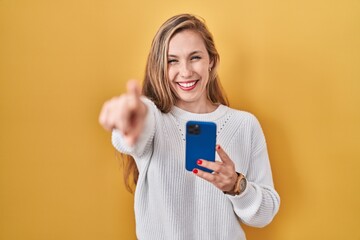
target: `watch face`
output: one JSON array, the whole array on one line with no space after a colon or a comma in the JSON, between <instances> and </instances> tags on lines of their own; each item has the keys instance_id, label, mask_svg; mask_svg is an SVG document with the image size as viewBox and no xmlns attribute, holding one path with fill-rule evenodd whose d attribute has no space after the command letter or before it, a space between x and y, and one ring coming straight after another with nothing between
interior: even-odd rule
<instances>
[{"instance_id":1,"label":"watch face","mask_svg":"<svg viewBox=\"0 0 360 240\"><path fill-rule=\"evenodd\" d=\"M241 191L240 189L241 192L245 190L246 186L246 179L244 178L242 178L240 182L240 187Z\"/></svg>"}]
</instances>

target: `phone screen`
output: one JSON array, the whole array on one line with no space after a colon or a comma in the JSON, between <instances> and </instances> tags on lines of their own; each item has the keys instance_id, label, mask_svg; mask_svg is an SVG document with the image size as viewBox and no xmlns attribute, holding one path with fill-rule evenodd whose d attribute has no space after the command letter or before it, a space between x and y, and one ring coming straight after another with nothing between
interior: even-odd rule
<instances>
[{"instance_id":1,"label":"phone screen","mask_svg":"<svg viewBox=\"0 0 360 240\"><path fill-rule=\"evenodd\" d=\"M215 161L216 132L216 124L212 122L192 121L188 121L186 125L186 165L185 163L186 170L191 171L195 168L208 172L212 172L213 171L206 168L200 166L196 163L198 159L202 159L210 161Z\"/></svg>"}]
</instances>

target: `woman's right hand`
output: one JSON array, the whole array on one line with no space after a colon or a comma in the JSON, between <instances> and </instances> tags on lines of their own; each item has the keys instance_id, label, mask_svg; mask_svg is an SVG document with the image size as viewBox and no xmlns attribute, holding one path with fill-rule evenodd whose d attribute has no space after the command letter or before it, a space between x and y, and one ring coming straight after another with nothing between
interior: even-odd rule
<instances>
[{"instance_id":1,"label":"woman's right hand","mask_svg":"<svg viewBox=\"0 0 360 240\"><path fill-rule=\"evenodd\" d=\"M142 102L140 98L141 94L141 89L137 82L132 80L127 83L127 93L121 95L121 96L113 98L104 103L100 113L99 120L100 124L108 131L115 129L119 130L123 135L126 142L130 145L134 145L142 131L145 121L145 117L147 113L147 109L146 105Z\"/></svg>"}]
</instances>

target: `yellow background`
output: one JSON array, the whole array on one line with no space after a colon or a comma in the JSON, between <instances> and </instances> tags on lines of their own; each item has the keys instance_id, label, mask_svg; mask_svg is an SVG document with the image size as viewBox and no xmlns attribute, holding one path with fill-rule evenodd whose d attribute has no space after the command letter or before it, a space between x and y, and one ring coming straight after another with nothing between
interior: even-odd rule
<instances>
[{"instance_id":1,"label":"yellow background","mask_svg":"<svg viewBox=\"0 0 360 240\"><path fill-rule=\"evenodd\" d=\"M188 12L203 16L214 35L221 57L220 76L231 102L231 106L252 112L259 118L267 138L276 188L281 196L281 209L271 225L263 229L245 228L249 239L295 240L300 239L360 239L360 17L360 4L359 0L328 1L324 0L264 1L233 0L229 1L173 1L155 0L151 1L79 0L48 1L44 0L0 0L0 240L34 239L39 240L67 240L78 239L97 240L134 239L133 196L124 190L122 173L110 142L110 134L101 129L97 121L102 102L122 92L128 78L142 79L147 55L152 38L161 23L174 14Z\"/></svg>"}]
</instances>

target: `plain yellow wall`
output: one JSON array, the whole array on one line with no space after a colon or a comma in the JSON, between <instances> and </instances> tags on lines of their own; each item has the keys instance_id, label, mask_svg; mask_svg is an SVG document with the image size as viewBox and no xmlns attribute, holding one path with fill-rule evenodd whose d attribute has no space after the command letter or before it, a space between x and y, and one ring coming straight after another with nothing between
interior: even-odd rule
<instances>
[{"instance_id":1,"label":"plain yellow wall","mask_svg":"<svg viewBox=\"0 0 360 240\"><path fill-rule=\"evenodd\" d=\"M188 12L204 17L215 38L221 57L220 75L233 107L253 112L260 120L267 138L275 183L282 200L280 211L272 224L263 229L246 228L248 239L294 240L299 239L360 239L360 30L360 4L358 0L329 1L323 0L267 1L214 1L166 1L162 0L142 1L101 0L97 1L1 0L0 5L0 240L7 240L76 240L80 239L95 240L135 239L133 208L133 197L123 186L121 170L110 142L110 134L102 130L97 121L102 103L107 99L122 92L128 78L142 79L147 54L153 36L161 23L174 14Z\"/></svg>"}]
</instances>

